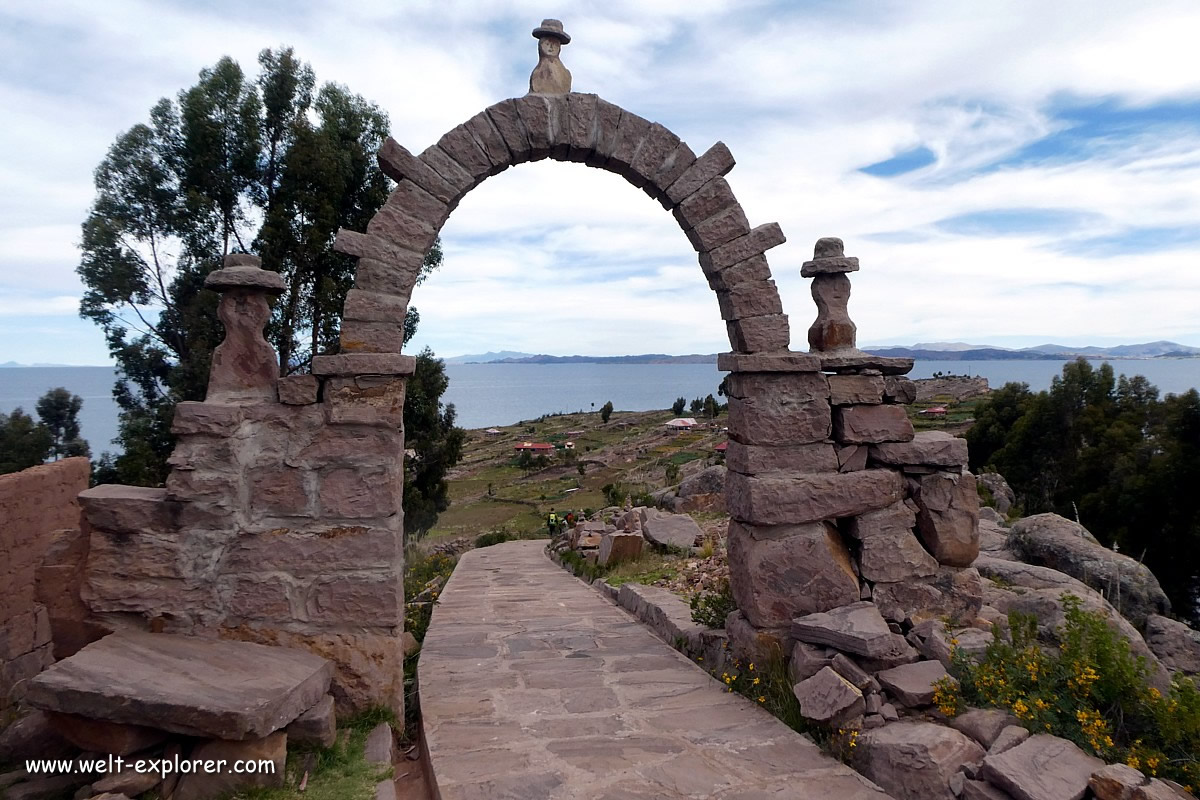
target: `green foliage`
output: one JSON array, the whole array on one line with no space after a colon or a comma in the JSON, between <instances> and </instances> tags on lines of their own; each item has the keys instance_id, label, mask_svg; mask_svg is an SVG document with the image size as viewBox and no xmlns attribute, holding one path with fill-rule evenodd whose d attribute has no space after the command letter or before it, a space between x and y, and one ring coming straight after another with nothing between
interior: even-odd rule
<instances>
[{"instance_id":1,"label":"green foliage","mask_svg":"<svg viewBox=\"0 0 1200 800\"><path fill-rule=\"evenodd\" d=\"M682 397L678 397L671 406L672 413L676 416L678 416L682 414L687 404L686 398Z\"/></svg>"},{"instance_id":2,"label":"green foliage","mask_svg":"<svg viewBox=\"0 0 1200 800\"><path fill-rule=\"evenodd\" d=\"M314 73L288 49L261 51L258 80L250 80L228 56L200 72L198 83L153 106L148 120L119 135L94 173L96 197L82 228L79 274L86 288L79 313L102 327L119 374L113 395L120 409L120 456L103 456L96 467L97 479L144 485L162 484L174 439L169 429L177 401L204 399L212 352L224 334L216 315L217 294L203 287L205 278L230 252L257 252L266 268L284 276L288 288L275 306L266 334L279 351L284 374L306 370L312 355L336 348L339 330L338 314L352 281L353 259L331 250L337 228L361 230L386 198L389 184L374 157L387 133L388 117L376 106L332 83L317 88ZM441 263L441 251L435 246L426 260L424 273ZM405 330L415 329L417 314L412 308Z\"/></svg>"},{"instance_id":3,"label":"green foliage","mask_svg":"<svg viewBox=\"0 0 1200 800\"><path fill-rule=\"evenodd\" d=\"M1070 740L1109 762L1123 761L1148 773L1195 786L1200 784L1200 693L1191 679L1179 675L1166 696L1147 684L1149 671L1144 659L1131 653L1128 641L1109 625L1103 614L1084 610L1078 597L1063 595L1065 622L1058 632L1059 647L1047 648L1037 642L1037 621L1033 616L1011 613L1008 639L997 637L977 663L954 647L952 672L959 685L943 679L934 698L942 713L955 714L965 705L992 706L1009 710L1031 731L1051 733Z\"/></svg>"},{"instance_id":4,"label":"green foliage","mask_svg":"<svg viewBox=\"0 0 1200 800\"><path fill-rule=\"evenodd\" d=\"M802 715L799 703L793 690L793 683L788 674L783 653L776 646L766 663L747 662L727 656L725 663L719 670L715 667L709 669L710 673L724 684L727 692L737 692L763 707L774 716L797 732L810 735L820 743L825 743L828 738L828 731L811 723ZM697 663L707 668L702 657L697 657Z\"/></svg>"},{"instance_id":5,"label":"green foliage","mask_svg":"<svg viewBox=\"0 0 1200 800\"><path fill-rule=\"evenodd\" d=\"M603 424L608 422L614 409L613 405L611 401L607 401L602 407L600 413Z\"/></svg>"},{"instance_id":6,"label":"green foliage","mask_svg":"<svg viewBox=\"0 0 1200 800\"><path fill-rule=\"evenodd\" d=\"M724 578L719 583L715 592L698 592L690 599L691 615L693 621L711 628L724 628L727 616L738 608L733 597L728 578Z\"/></svg>"},{"instance_id":7,"label":"green foliage","mask_svg":"<svg viewBox=\"0 0 1200 800\"><path fill-rule=\"evenodd\" d=\"M629 495L629 490L627 486L620 482L606 484L600 488L609 506L621 506L624 502L625 498Z\"/></svg>"},{"instance_id":8,"label":"green foliage","mask_svg":"<svg viewBox=\"0 0 1200 800\"><path fill-rule=\"evenodd\" d=\"M475 548L482 548L509 541L513 538L507 531L501 530L495 530L478 536L475 541Z\"/></svg>"},{"instance_id":9,"label":"green foliage","mask_svg":"<svg viewBox=\"0 0 1200 800\"><path fill-rule=\"evenodd\" d=\"M41 423L51 433L51 444L50 455L56 460L63 457L90 455L88 445L80 436L80 427L78 415L82 407L82 398L61 387L54 389L50 390L37 401L36 408Z\"/></svg>"},{"instance_id":10,"label":"green foliage","mask_svg":"<svg viewBox=\"0 0 1200 800\"><path fill-rule=\"evenodd\" d=\"M1141 557L1158 578L1179 615L1200 620L1200 562L1177 555L1200 550L1200 506L1179 499L1190 496L1200 479L1200 394L1194 390L1160 399L1157 390L1142 376L1116 378L1109 364L1094 367L1083 359L1066 364L1047 392L1031 393L1024 384L1008 384L976 407L976 423L967 434L973 470L989 466L1001 472L1015 491L1025 514L1051 511L1080 520L1104 545L1118 544L1122 552Z\"/></svg>"},{"instance_id":11,"label":"green foliage","mask_svg":"<svg viewBox=\"0 0 1200 800\"><path fill-rule=\"evenodd\" d=\"M672 485L678 482L680 474L680 466L676 463L672 461L668 461L665 466L664 470L666 483Z\"/></svg>"},{"instance_id":12,"label":"green foliage","mask_svg":"<svg viewBox=\"0 0 1200 800\"><path fill-rule=\"evenodd\" d=\"M445 473L461 459L466 436L465 431L455 425L456 410L453 404L441 404L441 398L448 385L444 362L436 358L428 347L417 356L415 373L408 379L403 415L406 447L416 452L414 457L406 458L403 504L406 536L418 539L436 524L438 515L450 506L449 488Z\"/></svg>"},{"instance_id":13,"label":"green foliage","mask_svg":"<svg viewBox=\"0 0 1200 800\"><path fill-rule=\"evenodd\" d=\"M689 411L693 416L701 414L704 409L704 399L697 397L692 400L689 407Z\"/></svg>"},{"instance_id":14,"label":"green foliage","mask_svg":"<svg viewBox=\"0 0 1200 800\"><path fill-rule=\"evenodd\" d=\"M604 569L593 562L589 562L576 550L565 550L560 555L562 562L575 576L583 579L590 583L604 574Z\"/></svg>"},{"instance_id":15,"label":"green foliage","mask_svg":"<svg viewBox=\"0 0 1200 800\"><path fill-rule=\"evenodd\" d=\"M15 472L44 463L49 456L53 446L53 433L44 425L34 423L33 419L19 407L7 415L0 414L0 475Z\"/></svg>"}]
</instances>

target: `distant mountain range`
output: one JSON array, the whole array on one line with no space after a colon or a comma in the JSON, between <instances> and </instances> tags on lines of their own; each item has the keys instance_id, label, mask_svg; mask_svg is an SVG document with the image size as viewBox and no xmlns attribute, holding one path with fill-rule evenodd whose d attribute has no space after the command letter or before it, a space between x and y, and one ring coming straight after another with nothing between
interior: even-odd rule
<instances>
[{"instance_id":1,"label":"distant mountain range","mask_svg":"<svg viewBox=\"0 0 1200 800\"><path fill-rule=\"evenodd\" d=\"M41 368L49 368L47 367L60 368L71 367L77 365L72 365L45 363L24 364L13 361L7 361L9 362L0 363L0 368L28 368L32 367Z\"/></svg>"},{"instance_id":2,"label":"distant mountain range","mask_svg":"<svg viewBox=\"0 0 1200 800\"><path fill-rule=\"evenodd\" d=\"M1081 356L1089 358L1191 358L1200 357L1200 348L1167 341L1157 341L1148 343L1107 347L1046 344L1028 348L1015 349L986 345L972 345L961 343L935 343L917 344L910 347L881 347L865 348L871 353L883 356L912 358L920 360L967 361L998 360L1062 360Z\"/></svg>"},{"instance_id":3,"label":"distant mountain range","mask_svg":"<svg viewBox=\"0 0 1200 800\"><path fill-rule=\"evenodd\" d=\"M1034 347L1018 349L953 342L918 343L911 346L869 347L863 349L875 355L933 361L1034 360L1062 360L1082 356L1090 358L1200 358L1200 348L1166 341L1108 347L1045 344ZM593 363L606 364L696 364L716 362L717 354L694 354L684 355L650 354L615 356L557 356L509 351L500 351L446 358L446 364L506 363L552 364Z\"/></svg>"}]
</instances>

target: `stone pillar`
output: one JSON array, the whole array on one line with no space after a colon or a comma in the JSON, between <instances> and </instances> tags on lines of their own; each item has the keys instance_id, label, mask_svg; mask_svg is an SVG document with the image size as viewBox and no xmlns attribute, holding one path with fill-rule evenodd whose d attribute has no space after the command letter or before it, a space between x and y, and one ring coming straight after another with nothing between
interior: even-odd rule
<instances>
[{"instance_id":1,"label":"stone pillar","mask_svg":"<svg viewBox=\"0 0 1200 800\"><path fill-rule=\"evenodd\" d=\"M206 402L238 405L273 401L276 397L276 383L279 377L278 355L263 337L263 329L270 316L270 298L282 292L286 285L278 273L261 270L259 257L246 254L233 254L225 257L223 268L210 274L205 281L205 287L223 293L217 313L225 328L225 338L213 353Z\"/></svg>"}]
</instances>

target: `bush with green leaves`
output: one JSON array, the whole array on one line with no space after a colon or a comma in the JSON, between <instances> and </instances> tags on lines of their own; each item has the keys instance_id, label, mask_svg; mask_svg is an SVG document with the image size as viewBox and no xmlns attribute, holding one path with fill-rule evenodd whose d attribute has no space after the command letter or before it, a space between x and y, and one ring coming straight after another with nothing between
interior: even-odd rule
<instances>
[{"instance_id":1,"label":"bush with green leaves","mask_svg":"<svg viewBox=\"0 0 1200 800\"><path fill-rule=\"evenodd\" d=\"M476 537L475 548L482 548L509 541L513 538L510 533L504 530L494 530Z\"/></svg>"},{"instance_id":2,"label":"bush with green leaves","mask_svg":"<svg viewBox=\"0 0 1200 800\"><path fill-rule=\"evenodd\" d=\"M1049 648L1037 640L1037 620L1031 615L1010 613L1008 637L997 637L976 662L955 646L952 650L952 673L958 684L946 678L939 682L935 702L941 712L954 716L966 706L1000 707L1013 713L1025 727L1036 733L1049 733L1069 740L1109 762L1124 762L1153 776L1169 778L1191 787L1200 786L1200 692L1192 679L1177 675L1166 694L1149 685L1150 670L1143 657L1132 655L1128 641L1112 628L1102 614L1085 610L1077 596L1063 595L1065 622L1057 632L1058 646Z\"/></svg>"},{"instance_id":3,"label":"bush with green leaves","mask_svg":"<svg viewBox=\"0 0 1200 800\"><path fill-rule=\"evenodd\" d=\"M602 407L600 411L601 418L603 423L607 423L609 420L614 410L613 402L607 401Z\"/></svg>"},{"instance_id":4,"label":"bush with green leaves","mask_svg":"<svg viewBox=\"0 0 1200 800\"><path fill-rule=\"evenodd\" d=\"M716 591L708 592L698 592L692 596L690 603L692 620L712 628L724 628L726 617L737 608L730 586L729 579L725 578L717 584Z\"/></svg>"}]
</instances>

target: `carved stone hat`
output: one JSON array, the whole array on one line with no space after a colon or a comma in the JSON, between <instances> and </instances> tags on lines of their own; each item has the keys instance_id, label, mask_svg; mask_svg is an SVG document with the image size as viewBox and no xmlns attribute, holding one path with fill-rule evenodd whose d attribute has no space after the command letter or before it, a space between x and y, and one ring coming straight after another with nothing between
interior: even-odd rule
<instances>
[{"instance_id":1,"label":"carved stone hat","mask_svg":"<svg viewBox=\"0 0 1200 800\"><path fill-rule=\"evenodd\" d=\"M571 37L563 31L563 25L561 21L554 19L544 19L539 27L532 31L533 36L540 39L544 36L548 36L556 38L563 44L567 44L571 41Z\"/></svg>"}]
</instances>

